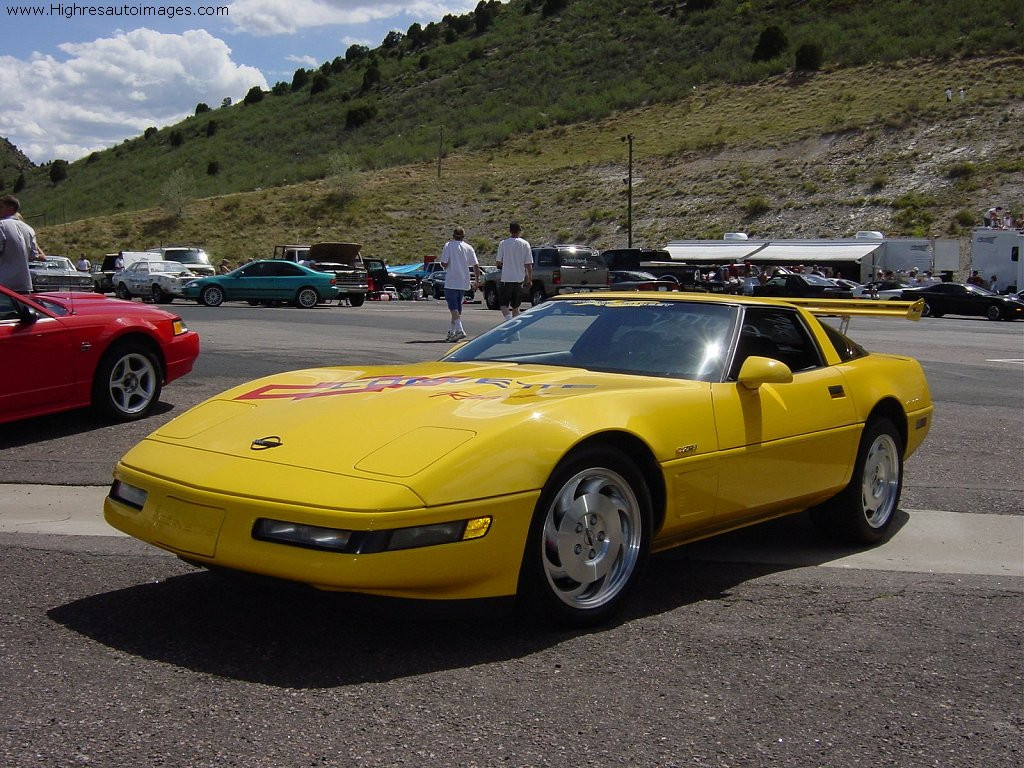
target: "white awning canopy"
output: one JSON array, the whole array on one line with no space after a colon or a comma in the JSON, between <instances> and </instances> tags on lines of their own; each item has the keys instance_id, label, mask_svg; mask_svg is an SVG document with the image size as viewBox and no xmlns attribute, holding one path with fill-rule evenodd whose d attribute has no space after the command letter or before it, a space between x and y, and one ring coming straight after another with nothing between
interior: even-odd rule
<instances>
[{"instance_id":1,"label":"white awning canopy","mask_svg":"<svg viewBox=\"0 0 1024 768\"><path fill-rule=\"evenodd\" d=\"M672 260L688 263L704 263L727 264L741 263L749 258L754 253L765 246L765 241L722 242L682 241L669 242L664 248L670 255Z\"/></svg>"},{"instance_id":2,"label":"white awning canopy","mask_svg":"<svg viewBox=\"0 0 1024 768\"><path fill-rule=\"evenodd\" d=\"M753 262L802 264L807 265L839 262L858 263L865 257L881 248L882 242L817 243L769 243L746 259Z\"/></svg>"}]
</instances>

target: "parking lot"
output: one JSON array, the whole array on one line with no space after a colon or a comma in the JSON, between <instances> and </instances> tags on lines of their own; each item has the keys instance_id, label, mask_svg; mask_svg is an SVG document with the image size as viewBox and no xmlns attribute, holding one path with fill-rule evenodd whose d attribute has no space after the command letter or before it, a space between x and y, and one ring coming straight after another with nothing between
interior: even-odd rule
<instances>
[{"instance_id":1,"label":"parking lot","mask_svg":"<svg viewBox=\"0 0 1024 768\"><path fill-rule=\"evenodd\" d=\"M655 558L634 604L619 622L594 632L555 632L517 624L492 606L450 611L241 585L191 568L170 555L122 537L1 532L3 671L0 675L0 704L8 715L0 745L3 765L203 766L382 765L613 765L706 766L783 765L1016 766L1021 762L1022 616L1024 495L1024 324L945 318L921 320L853 319L849 335L871 350L909 354L923 361L936 405L934 428L922 449L907 462L900 529L891 542L867 554L824 548L801 516ZM274 371L319 365L424 361L444 353L448 317L443 302L419 301L314 308L172 305L202 337L203 350L194 373L168 386L157 414L140 423L107 427L81 412L6 425L0 435L0 477L10 484L86 486L85 500L101 493L119 456L153 428L224 388ZM980 566L956 566L935 556L969 540L981 546ZM501 315L475 303L463 315L469 334L497 325ZM339 431L335 439L347 440L370 424Z\"/></svg>"}]
</instances>

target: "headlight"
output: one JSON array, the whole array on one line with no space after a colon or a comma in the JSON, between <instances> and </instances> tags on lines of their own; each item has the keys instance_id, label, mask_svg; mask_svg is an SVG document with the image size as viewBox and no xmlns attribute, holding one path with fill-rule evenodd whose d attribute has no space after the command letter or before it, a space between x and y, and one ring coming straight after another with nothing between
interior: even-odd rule
<instances>
[{"instance_id":1,"label":"headlight","mask_svg":"<svg viewBox=\"0 0 1024 768\"><path fill-rule=\"evenodd\" d=\"M187 327L182 319L177 319L173 321L173 335L177 336L185 333L188 331Z\"/></svg>"},{"instance_id":2,"label":"headlight","mask_svg":"<svg viewBox=\"0 0 1024 768\"><path fill-rule=\"evenodd\" d=\"M490 516L472 519L379 531L353 531L260 518L253 524L252 535L254 539L313 549L359 554L367 554L425 547L481 538L488 532L491 521Z\"/></svg>"}]
</instances>

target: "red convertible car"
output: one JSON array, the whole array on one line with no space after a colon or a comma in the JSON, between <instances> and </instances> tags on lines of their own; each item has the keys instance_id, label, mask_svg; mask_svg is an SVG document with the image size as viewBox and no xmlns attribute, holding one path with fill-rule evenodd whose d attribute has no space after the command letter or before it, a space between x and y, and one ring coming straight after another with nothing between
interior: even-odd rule
<instances>
[{"instance_id":1,"label":"red convertible car","mask_svg":"<svg viewBox=\"0 0 1024 768\"><path fill-rule=\"evenodd\" d=\"M199 352L199 334L187 329L181 318L162 309L114 299L98 294L61 292L20 295L0 286L0 371L0 423L88 406L113 421L130 421L145 417L159 400L163 385L190 372Z\"/></svg>"}]
</instances>

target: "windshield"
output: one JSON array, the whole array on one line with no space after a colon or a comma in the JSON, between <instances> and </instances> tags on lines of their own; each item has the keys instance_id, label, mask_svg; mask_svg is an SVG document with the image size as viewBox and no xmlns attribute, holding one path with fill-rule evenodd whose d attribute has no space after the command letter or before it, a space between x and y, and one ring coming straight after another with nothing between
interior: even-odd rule
<instances>
[{"instance_id":1,"label":"windshield","mask_svg":"<svg viewBox=\"0 0 1024 768\"><path fill-rule=\"evenodd\" d=\"M498 361L524 364L575 367L596 371L720 382L723 375L729 344L738 312L736 306L698 302L677 302L636 299L572 299L547 302L531 309L450 353L443 359L453 361Z\"/></svg>"},{"instance_id":2,"label":"windshield","mask_svg":"<svg viewBox=\"0 0 1024 768\"><path fill-rule=\"evenodd\" d=\"M205 251L201 249L167 249L164 253L164 258L170 261L174 261L187 264L210 264L209 258Z\"/></svg>"}]
</instances>

